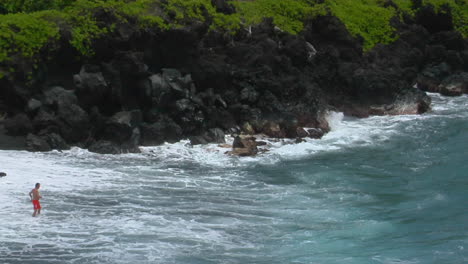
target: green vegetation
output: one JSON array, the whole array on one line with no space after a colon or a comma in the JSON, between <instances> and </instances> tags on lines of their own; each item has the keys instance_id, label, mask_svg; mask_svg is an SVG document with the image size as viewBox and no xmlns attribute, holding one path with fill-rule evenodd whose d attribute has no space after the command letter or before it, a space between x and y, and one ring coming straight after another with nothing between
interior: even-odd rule
<instances>
[{"instance_id":1,"label":"green vegetation","mask_svg":"<svg viewBox=\"0 0 468 264\"><path fill-rule=\"evenodd\" d=\"M57 25L44 18L49 14L48 10L31 14L27 14L23 13L15 14L2 15L0 21L0 62L8 60L12 54L21 54L26 57L31 57L51 41L57 40L59 36L59 29Z\"/></svg>"},{"instance_id":2,"label":"green vegetation","mask_svg":"<svg viewBox=\"0 0 468 264\"><path fill-rule=\"evenodd\" d=\"M382 1L376 0L328 0L327 2L333 14L342 20L352 35L361 35L364 39L364 50L368 50L379 43L390 43L396 39L395 30L390 24L390 19L396 15L396 10L392 8L386 8L380 5Z\"/></svg>"},{"instance_id":3,"label":"green vegetation","mask_svg":"<svg viewBox=\"0 0 468 264\"><path fill-rule=\"evenodd\" d=\"M390 19L405 12L413 16L417 11L410 0L392 0L399 8L385 5L386 0L236 0L229 1L236 8L236 13L229 15L217 12L210 0L0 0L0 64L5 65L19 56L34 59L43 50L51 50L61 36L66 36L72 46L84 56L93 56L93 41L114 32L119 25L126 23L138 30L164 30L183 27L198 21L209 23L211 30L223 30L232 34L242 28L260 23L265 18L272 18L274 24L286 32L297 34L303 29L305 20L320 15L330 13L341 19L352 34L363 37L365 51L380 43L389 43L396 39L395 29L390 25ZM450 9L453 15L455 27L466 37L468 36L468 0L421 0L423 5L432 4L438 12L446 12Z\"/></svg>"},{"instance_id":4,"label":"green vegetation","mask_svg":"<svg viewBox=\"0 0 468 264\"><path fill-rule=\"evenodd\" d=\"M23 12L28 13L38 11L56 9L61 9L72 4L75 0L0 0L0 12L11 13L18 13Z\"/></svg>"},{"instance_id":5,"label":"green vegetation","mask_svg":"<svg viewBox=\"0 0 468 264\"><path fill-rule=\"evenodd\" d=\"M287 32L295 34L299 33L303 28L303 24L304 20L320 15L325 15L327 12L324 4L317 4L312 1L302 0L258 0L254 1L232 1L242 21L247 25L252 25L260 23L265 17L272 18L275 25Z\"/></svg>"}]
</instances>

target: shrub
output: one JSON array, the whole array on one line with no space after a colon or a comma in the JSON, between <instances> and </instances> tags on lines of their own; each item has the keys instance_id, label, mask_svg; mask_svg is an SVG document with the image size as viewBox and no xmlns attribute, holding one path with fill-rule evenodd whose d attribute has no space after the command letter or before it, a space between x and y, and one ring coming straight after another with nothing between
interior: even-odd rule
<instances>
[{"instance_id":1,"label":"shrub","mask_svg":"<svg viewBox=\"0 0 468 264\"><path fill-rule=\"evenodd\" d=\"M31 14L27 14L23 13L15 14L0 15L0 62L6 61L10 60L12 55L16 54L20 54L25 57L32 57L37 53L49 42L59 38L59 29L57 25L44 19L45 16L50 15L50 11L44 11Z\"/></svg>"},{"instance_id":2,"label":"shrub","mask_svg":"<svg viewBox=\"0 0 468 264\"><path fill-rule=\"evenodd\" d=\"M11 13L16 13L23 12L27 13L37 11L55 9L61 9L72 4L75 0L0 0L0 10L4 10L4 12Z\"/></svg>"},{"instance_id":3,"label":"shrub","mask_svg":"<svg viewBox=\"0 0 468 264\"><path fill-rule=\"evenodd\" d=\"M303 29L303 23L305 19L321 14L325 14L326 10L324 4L316 4L312 1L300 0L284 0L280 1L276 0L258 0L254 1L232 1L243 22L248 25L252 25L260 23L265 18L273 18L273 23L283 30L290 33L297 34Z\"/></svg>"},{"instance_id":4,"label":"shrub","mask_svg":"<svg viewBox=\"0 0 468 264\"><path fill-rule=\"evenodd\" d=\"M390 6L386 8L380 5L378 0L328 0L327 4L330 8L331 12L341 20L346 26L352 35L359 35L363 37L364 41L364 50L368 50L379 43L390 43L396 39L395 30L390 24L390 19L396 15L396 10Z\"/></svg>"}]
</instances>

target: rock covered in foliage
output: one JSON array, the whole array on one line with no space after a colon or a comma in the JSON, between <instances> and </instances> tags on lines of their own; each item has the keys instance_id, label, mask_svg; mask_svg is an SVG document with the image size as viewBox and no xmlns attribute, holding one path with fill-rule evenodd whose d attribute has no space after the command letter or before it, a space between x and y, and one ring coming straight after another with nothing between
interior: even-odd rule
<instances>
[{"instance_id":1,"label":"rock covered in foliage","mask_svg":"<svg viewBox=\"0 0 468 264\"><path fill-rule=\"evenodd\" d=\"M104 38L95 43L96 55L85 62L74 61L66 62L59 57L52 60L63 67L41 66L30 82L14 78L0 80L0 100L9 114L3 125L9 135L26 137L26 148L33 151L64 150L75 144L94 152L115 154L139 151L138 145L151 146L189 138L192 144L224 143L225 134L241 132L250 136L235 138L232 154L242 156L255 155L259 151L253 134L263 134L272 138L320 138L330 130L325 117L329 110L342 111L346 114L362 117L376 115L419 114L430 110L430 98L423 92L412 87L416 84L419 89L450 95L467 94L468 44L452 27L432 27L429 22L434 21L446 22L446 17L421 9L415 20L397 25L400 38L389 45L379 45L363 54L362 39L353 37L339 19L330 15L319 16L307 22L301 34L292 35L279 29L269 20L231 36L220 31L210 30L207 23L194 23L186 27L164 31L155 29L142 32L137 27L129 29L120 24L116 25L118 34ZM216 9L232 12L232 7L224 1L215 1ZM61 46L57 54L67 54L69 47ZM103 48L111 42L115 49Z\"/></svg>"}]
</instances>

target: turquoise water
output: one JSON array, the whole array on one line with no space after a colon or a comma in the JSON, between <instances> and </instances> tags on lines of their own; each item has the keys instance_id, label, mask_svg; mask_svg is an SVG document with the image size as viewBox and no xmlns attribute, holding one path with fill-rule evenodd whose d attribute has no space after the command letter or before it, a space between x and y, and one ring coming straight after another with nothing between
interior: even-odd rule
<instances>
[{"instance_id":1,"label":"turquoise water","mask_svg":"<svg viewBox=\"0 0 468 264\"><path fill-rule=\"evenodd\" d=\"M8 177L0 179L0 263L324 263L399 263L442 263L455 264L468 262L468 97L448 98L433 95L433 112L420 116L375 117L366 119L348 119L337 113L330 115L333 131L322 139L294 145L283 142L270 142L270 151L256 158L235 158L224 155L224 150L215 146L191 147L185 142L144 149L143 153L118 156L97 155L77 148L67 152L33 153L0 150L0 169L9 173ZM37 181L42 182L43 210L41 217L31 218L32 207L26 195Z\"/></svg>"}]
</instances>

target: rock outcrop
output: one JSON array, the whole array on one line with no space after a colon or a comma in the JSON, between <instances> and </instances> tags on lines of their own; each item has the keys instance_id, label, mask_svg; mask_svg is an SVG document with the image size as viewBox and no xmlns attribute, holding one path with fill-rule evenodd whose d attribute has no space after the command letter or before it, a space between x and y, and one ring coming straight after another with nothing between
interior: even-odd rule
<instances>
[{"instance_id":1,"label":"rock outcrop","mask_svg":"<svg viewBox=\"0 0 468 264\"><path fill-rule=\"evenodd\" d=\"M414 88L453 96L468 93L468 43L445 22L448 17L423 9L414 21L398 25L400 39L389 45L378 45L371 51L363 53L361 40L350 35L346 28L335 16L321 16L309 21L301 34L294 36L276 29L269 19L251 29L251 33L241 32L234 36L226 36L223 32L209 31L207 25L196 23L186 28L158 31L134 32L140 34L129 34L125 44L114 50L96 48L96 56L81 64L74 60L63 68L40 66L30 81L12 78L0 80L0 110L7 113L3 125L7 136L25 138L24 148L34 151L63 150L75 145L100 153L116 153L139 152L138 145L149 146L189 138L192 144L223 143L225 134L242 133L247 135L262 134L274 138L320 138L330 130L324 115L330 110L342 111L346 114L362 117L378 115L420 114L430 110L430 98L423 92ZM237 137L231 154L243 156L254 155L259 151L254 137ZM215 1L216 8L230 13L233 7L222 1ZM431 26L439 20L444 26Z\"/></svg>"}]
</instances>

